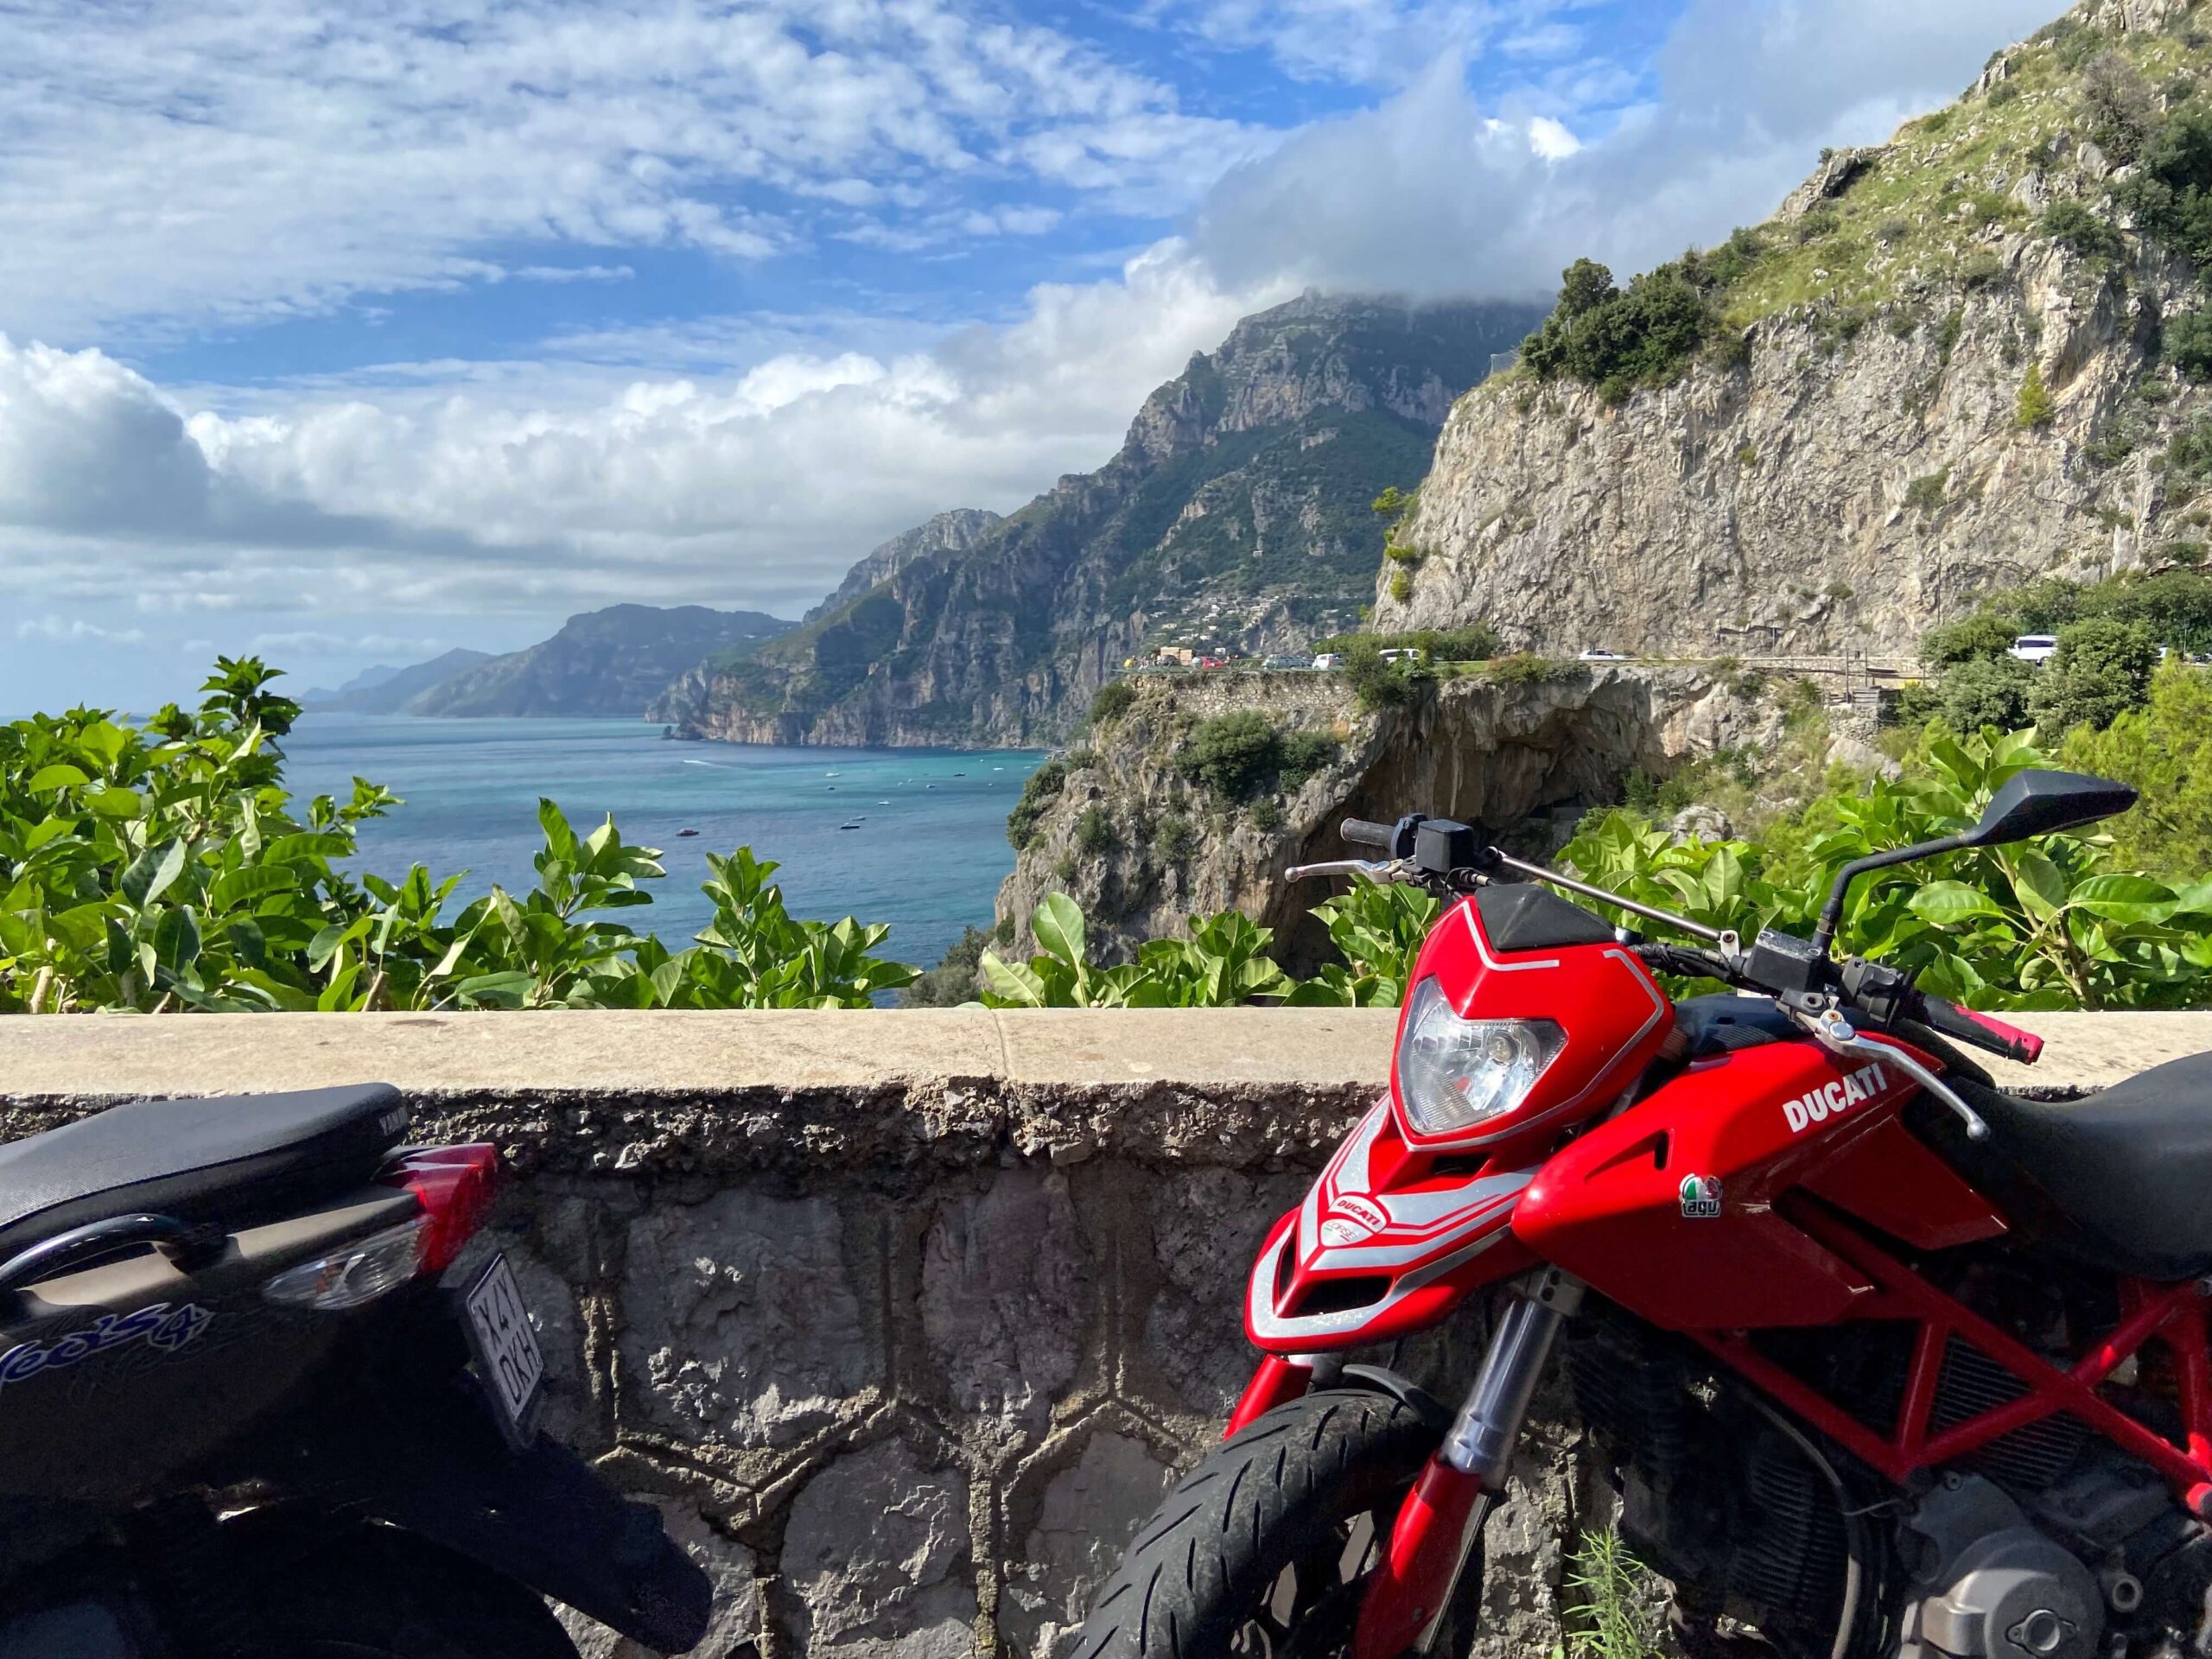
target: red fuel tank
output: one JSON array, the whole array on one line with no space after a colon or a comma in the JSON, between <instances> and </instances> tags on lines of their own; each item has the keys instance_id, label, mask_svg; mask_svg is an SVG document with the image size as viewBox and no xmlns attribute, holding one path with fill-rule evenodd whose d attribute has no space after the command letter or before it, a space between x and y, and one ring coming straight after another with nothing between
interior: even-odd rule
<instances>
[{"instance_id":1,"label":"red fuel tank","mask_svg":"<svg viewBox=\"0 0 2212 1659\"><path fill-rule=\"evenodd\" d=\"M2005 1224L1986 1201L1896 1120L1917 1085L1897 1065L1840 1058L1808 1039L1745 1048L1692 1065L1624 1114L1577 1138L1548 1161L1521 1195L1511 1227L1529 1249L1656 1325L1675 1330L1820 1325L1849 1318L1872 1285L1777 1211L1777 1202L1795 1189L1812 1193L1911 1246L1937 1248L2003 1233Z\"/></svg>"}]
</instances>

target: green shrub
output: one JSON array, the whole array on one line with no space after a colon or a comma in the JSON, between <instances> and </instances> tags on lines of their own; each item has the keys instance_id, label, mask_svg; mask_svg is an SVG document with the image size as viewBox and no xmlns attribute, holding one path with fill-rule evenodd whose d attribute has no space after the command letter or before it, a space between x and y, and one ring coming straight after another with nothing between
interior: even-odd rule
<instances>
[{"instance_id":1,"label":"green shrub","mask_svg":"<svg viewBox=\"0 0 2212 1659\"><path fill-rule=\"evenodd\" d=\"M1586 257L1565 271L1555 311L1522 346L1522 362L1543 380L1565 375L1598 388L1608 402L1618 402L1638 385L1664 385L1677 377L1712 335L1717 313L1714 296L1755 253L1731 251L1731 247L1663 265L1634 278L1625 291L1618 287L1609 269Z\"/></svg>"},{"instance_id":2,"label":"green shrub","mask_svg":"<svg viewBox=\"0 0 2212 1659\"><path fill-rule=\"evenodd\" d=\"M1109 680L1102 686L1093 698L1088 718L1092 726L1102 728L1111 723L1132 707L1138 698L1135 688L1128 680Z\"/></svg>"},{"instance_id":3,"label":"green shrub","mask_svg":"<svg viewBox=\"0 0 2212 1659\"><path fill-rule=\"evenodd\" d=\"M1074 831L1075 844L1082 852L1096 855L1109 850L1118 844L1119 838L1111 817L1103 807L1095 804L1086 807L1077 818Z\"/></svg>"},{"instance_id":4,"label":"green shrub","mask_svg":"<svg viewBox=\"0 0 2212 1659\"><path fill-rule=\"evenodd\" d=\"M1937 512L1943 505L1947 493L1950 468L1946 467L1936 473L1915 478L1907 486L1904 504L1909 510L1923 514Z\"/></svg>"},{"instance_id":5,"label":"green shrub","mask_svg":"<svg viewBox=\"0 0 2212 1659\"><path fill-rule=\"evenodd\" d=\"M1198 849L1198 836L1190 819L1182 814L1172 812L1160 818L1155 828L1154 844L1155 852L1163 861L1169 864L1181 864L1192 856Z\"/></svg>"},{"instance_id":6,"label":"green shrub","mask_svg":"<svg viewBox=\"0 0 2212 1659\"><path fill-rule=\"evenodd\" d=\"M1360 709L1368 714L1410 704L1424 695L1433 677L1425 664L1407 661L1389 662L1382 655L1382 647L1371 637L1357 637L1343 644L1344 673Z\"/></svg>"},{"instance_id":7,"label":"green shrub","mask_svg":"<svg viewBox=\"0 0 2212 1659\"><path fill-rule=\"evenodd\" d=\"M1065 787L1068 769L1061 760L1051 760L1043 764L1026 781L1019 800L1008 817L1007 832L1008 841L1017 853L1027 849L1033 839L1039 821Z\"/></svg>"},{"instance_id":8,"label":"green shrub","mask_svg":"<svg viewBox=\"0 0 2212 1659\"><path fill-rule=\"evenodd\" d=\"M2122 165L2134 162L2142 151L2157 120L2153 92L2133 66L2116 52L2106 49L2088 64L2082 77L2082 105L2088 119L2089 136L2113 161Z\"/></svg>"},{"instance_id":9,"label":"green shrub","mask_svg":"<svg viewBox=\"0 0 2212 1659\"><path fill-rule=\"evenodd\" d=\"M2007 731L2029 724L2029 694L2036 672L2030 665L2006 654L1979 656L1956 664L1947 671L1940 686L1941 712L1945 723L1955 731L1974 733L1987 726Z\"/></svg>"},{"instance_id":10,"label":"green shrub","mask_svg":"<svg viewBox=\"0 0 2212 1659\"><path fill-rule=\"evenodd\" d=\"M1959 267L1959 280L1963 287L1970 290L1984 289L1999 283L2005 278L2006 269L2003 260L1997 253L1983 251L1968 257Z\"/></svg>"},{"instance_id":11,"label":"green shrub","mask_svg":"<svg viewBox=\"0 0 2212 1659\"><path fill-rule=\"evenodd\" d=\"M1226 803L1244 801L1260 794L1294 791L1334 758L1339 746L1325 733L1281 731L1267 715L1256 710L1237 710L1203 721L1179 755L1179 770L1217 799Z\"/></svg>"},{"instance_id":12,"label":"green shrub","mask_svg":"<svg viewBox=\"0 0 2212 1659\"><path fill-rule=\"evenodd\" d=\"M2075 199L2063 196L2050 203L2037 226L2041 235L2087 257L2116 259L2125 255L2125 243L2118 229Z\"/></svg>"},{"instance_id":13,"label":"green shrub","mask_svg":"<svg viewBox=\"0 0 2212 1659\"><path fill-rule=\"evenodd\" d=\"M2185 256L2197 266L2201 278L2212 263L2212 109L2199 99L2177 107L2143 143L2135 173L2118 186L2116 199L2133 213L2142 232Z\"/></svg>"},{"instance_id":14,"label":"green shrub","mask_svg":"<svg viewBox=\"0 0 2212 1659\"><path fill-rule=\"evenodd\" d=\"M1281 828L1285 821L1285 815L1280 804L1273 798L1264 798L1250 805L1249 815L1252 822L1256 828L1270 833Z\"/></svg>"},{"instance_id":15,"label":"green shrub","mask_svg":"<svg viewBox=\"0 0 2212 1659\"><path fill-rule=\"evenodd\" d=\"M2173 317L2163 328L2162 354L2179 371L2196 381L2212 380L2212 313L2196 311Z\"/></svg>"},{"instance_id":16,"label":"green shrub","mask_svg":"<svg viewBox=\"0 0 2212 1659\"><path fill-rule=\"evenodd\" d=\"M2102 731L2123 713L2144 705L2160 651L2150 629L2142 623L2095 616L2059 631L2056 651L2038 676L2030 704L2038 729L2052 743L2080 726Z\"/></svg>"},{"instance_id":17,"label":"green shrub","mask_svg":"<svg viewBox=\"0 0 2212 1659\"><path fill-rule=\"evenodd\" d=\"M2016 619L2003 613L1982 609L1961 622L1931 630L1922 638L1919 651L1920 661L1932 669L1944 669L1970 660L2005 656L2022 631Z\"/></svg>"},{"instance_id":18,"label":"green shrub","mask_svg":"<svg viewBox=\"0 0 2212 1659\"><path fill-rule=\"evenodd\" d=\"M1389 591L1394 601L1402 604L1410 599L1412 592L1412 580L1409 573L1402 568L1392 571L1389 583Z\"/></svg>"},{"instance_id":19,"label":"green shrub","mask_svg":"<svg viewBox=\"0 0 2212 1659\"><path fill-rule=\"evenodd\" d=\"M1588 677L1588 668L1578 662L1557 660L1524 652L1500 658L1490 663L1486 671L1488 677L1498 683L1510 685L1531 685L1574 683Z\"/></svg>"},{"instance_id":20,"label":"green shrub","mask_svg":"<svg viewBox=\"0 0 2212 1659\"><path fill-rule=\"evenodd\" d=\"M2055 418L2055 408L2043 376L2039 362L2031 361L2018 393L2016 414L2017 425L2024 430L2036 430L2049 426Z\"/></svg>"},{"instance_id":21,"label":"green shrub","mask_svg":"<svg viewBox=\"0 0 2212 1659\"><path fill-rule=\"evenodd\" d=\"M2212 673L2171 661L2154 674L2145 708L2121 712L2102 733L2078 728L2066 739L2063 758L2066 766L2128 783L2141 793L2138 807L2113 823L2114 862L2183 883L2202 880L2212 869Z\"/></svg>"},{"instance_id":22,"label":"green shrub","mask_svg":"<svg viewBox=\"0 0 2212 1659\"><path fill-rule=\"evenodd\" d=\"M994 931L969 926L935 967L923 973L899 995L903 1007L949 1007L976 1001L980 994L980 958L995 939Z\"/></svg>"}]
</instances>

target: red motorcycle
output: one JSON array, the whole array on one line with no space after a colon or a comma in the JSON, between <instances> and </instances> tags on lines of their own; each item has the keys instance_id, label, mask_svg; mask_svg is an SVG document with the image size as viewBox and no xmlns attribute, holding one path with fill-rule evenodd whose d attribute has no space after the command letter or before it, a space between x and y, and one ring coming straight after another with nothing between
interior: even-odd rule
<instances>
[{"instance_id":1,"label":"red motorcycle","mask_svg":"<svg viewBox=\"0 0 2212 1659\"><path fill-rule=\"evenodd\" d=\"M1079 1649L1084 1658L1461 1653L1481 1600L1481 1532L1548 1358L1560 1350L1576 1408L1619 1493L1624 1541L1677 1586L1674 1616L1684 1646L1821 1659L2175 1659L2212 1653L2212 1054L2164 1065L2090 1098L2058 1106L2000 1093L1959 1045L2032 1062L2041 1039L1918 989L1907 972L1830 950L1851 884L1876 868L2076 828L2127 809L2133 791L2092 777L2031 770L2004 784L1978 824L1950 837L1860 859L1840 871L1810 941L1766 931L1750 944L1483 848L1465 825L1412 816L1392 827L1347 820L1344 837L1388 855L1294 870L1425 883L1454 898L1421 949L1402 1013L1389 1091L1348 1135L1300 1205L1274 1226L1250 1275L1244 1319L1262 1358L1217 1449L1174 1489L1096 1599ZM1455 1411L1389 1370L1345 1362L1346 1353L1433 1328L1474 1298L1492 1303L1491 1333L1474 1383ZM1700 939L1699 947L1647 942L1536 885L1562 888ZM1669 1001L1657 973L1714 979L1749 991Z\"/></svg>"}]
</instances>

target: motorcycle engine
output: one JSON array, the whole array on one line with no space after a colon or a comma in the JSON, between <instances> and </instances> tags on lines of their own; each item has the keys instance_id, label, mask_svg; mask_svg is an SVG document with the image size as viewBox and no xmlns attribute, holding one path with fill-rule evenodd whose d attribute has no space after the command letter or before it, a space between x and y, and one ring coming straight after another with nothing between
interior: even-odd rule
<instances>
[{"instance_id":1,"label":"motorcycle engine","mask_svg":"<svg viewBox=\"0 0 2212 1659\"><path fill-rule=\"evenodd\" d=\"M1825 1472L1701 1352L1602 1305L1569 1328L1565 1355L1578 1406L1622 1496L1621 1535L1641 1559L1675 1583L1677 1608L1695 1624L1724 1614L1753 1626L1788 1659L1829 1659L1844 1606L1847 1565L1855 1552L1862 1572L1853 1655L1918 1659L2207 1659L2212 1649L2212 1532L2183 1512L2155 1472L2064 1417L2006 1435L1910 1497L1828 1447L1850 1496L1848 1517ZM1891 1421L1902 1392L1912 1333L1905 1326L1777 1333L1770 1354L1872 1426ZM1933 1417L1937 1426L1962 1421L2020 1393L2018 1381L1961 1344L1946 1357ZM2005 1323L2058 1354L2072 1338L2040 1305ZM2156 1422L2158 1402L2147 1396L2137 1408Z\"/></svg>"}]
</instances>

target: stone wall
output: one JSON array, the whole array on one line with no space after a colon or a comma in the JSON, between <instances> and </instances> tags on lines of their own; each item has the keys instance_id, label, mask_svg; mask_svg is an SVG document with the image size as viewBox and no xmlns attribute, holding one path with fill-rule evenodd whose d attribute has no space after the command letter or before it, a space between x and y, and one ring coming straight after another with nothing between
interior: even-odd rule
<instances>
[{"instance_id":1,"label":"stone wall","mask_svg":"<svg viewBox=\"0 0 2212 1659\"><path fill-rule=\"evenodd\" d=\"M1086 1599L1174 1473L1204 1452L1250 1367L1237 1309L1250 1255L1383 1075L1395 1016L1388 1012L995 1014L969 1011L790 1015L543 1014L21 1019L0 1022L0 1135L12 1138L121 1097L254 1091L385 1077L409 1092L426 1136L499 1141L518 1172L478 1252L504 1247L516 1263L551 1365L550 1427L593 1455L621 1488L654 1501L721 1586L717 1625L702 1654L916 1658L1068 1653ZM1552 1650L1565 1547L1589 1507L1556 1414L1537 1428L1510 1502L1492 1519L1486 1659ZM2044 1017L2062 1089L2212 1045L2212 1016ZM1395 1357L1438 1387L1452 1388L1479 1350L1478 1314ZM638 1651L594 1629L579 1632L595 1659Z\"/></svg>"}]
</instances>

